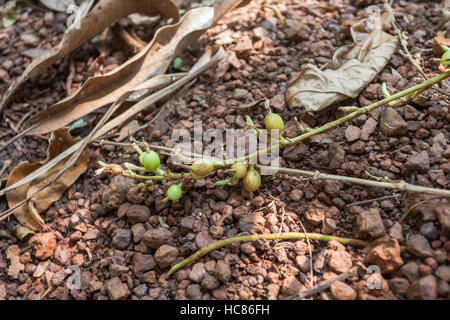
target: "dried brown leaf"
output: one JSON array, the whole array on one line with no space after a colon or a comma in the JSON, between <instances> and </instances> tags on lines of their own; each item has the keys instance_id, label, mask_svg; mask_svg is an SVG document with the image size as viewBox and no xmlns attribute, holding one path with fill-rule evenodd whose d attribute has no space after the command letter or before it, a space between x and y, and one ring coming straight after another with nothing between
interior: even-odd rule
<instances>
[{"instance_id":1,"label":"dried brown leaf","mask_svg":"<svg viewBox=\"0 0 450 320\"><path fill-rule=\"evenodd\" d=\"M95 131L93 135L75 143L59 154L41 166L32 170L28 170L29 174L23 174L23 179L13 179L17 182L12 182L0 191L0 195L8 193L12 190L21 188L21 187L30 183L35 179L45 174L52 168L60 162L76 152L81 147L90 141L97 139L122 123L126 121L159 100L167 97L194 79L207 69L217 64L226 57L225 50L221 47L213 47L205 52L205 53L190 71L187 75L165 88L158 91L147 97L104 125L98 130ZM10 214L27 202L27 199L24 199L0 214L0 221L4 219Z\"/></svg>"},{"instance_id":2,"label":"dried brown leaf","mask_svg":"<svg viewBox=\"0 0 450 320\"><path fill-rule=\"evenodd\" d=\"M100 0L87 15L82 18L79 23L75 23L65 32L61 41L52 51L37 58L31 63L20 77L14 81L5 94L0 105L0 109L9 102L22 84L29 79L35 77L44 71L54 63L73 51L87 41L91 39L107 27L121 18L133 13L137 12L151 16L162 14L167 18L172 18L177 22L179 18L178 7L169 0L156 0L152 1L144 0Z\"/></svg>"},{"instance_id":3,"label":"dried brown leaf","mask_svg":"<svg viewBox=\"0 0 450 320\"><path fill-rule=\"evenodd\" d=\"M27 238L32 236L35 235L35 232L26 227L19 225L15 228L15 233L17 238L21 241L22 241Z\"/></svg>"},{"instance_id":4,"label":"dried brown leaf","mask_svg":"<svg viewBox=\"0 0 450 320\"><path fill-rule=\"evenodd\" d=\"M44 190L33 197L31 202L20 207L14 213L17 219L21 224L34 231L40 230L43 225L43 221L39 214L47 209L54 201L58 200L80 175L86 171L88 154L86 148L81 155L71 168L67 171L54 183L50 185ZM47 158L43 161L38 161L33 163L23 162L16 166L11 172L8 178L7 187L27 176L75 144L76 140L71 136L67 128L56 130L52 135L47 152ZM50 182L59 171L65 164L67 159L63 159L47 171L45 175L41 175L36 177L32 180L6 193L8 204L10 208L15 206L32 195Z\"/></svg>"},{"instance_id":5,"label":"dried brown leaf","mask_svg":"<svg viewBox=\"0 0 450 320\"><path fill-rule=\"evenodd\" d=\"M103 116L93 129L88 136L83 139L81 144L78 148L66 162L59 170L50 182L48 182L52 184L70 168L74 165L82 154L83 151L91 140L94 135L100 130L105 123L122 104L124 100L118 100L110 106L107 112Z\"/></svg>"},{"instance_id":6,"label":"dried brown leaf","mask_svg":"<svg viewBox=\"0 0 450 320\"><path fill-rule=\"evenodd\" d=\"M288 106L302 106L308 111L319 111L331 105L349 98L356 98L361 91L365 88L386 65L395 51L397 43L397 38L383 31L383 26L386 16L373 23L372 19L366 18L355 24L350 28L354 44L341 47L334 54L331 62L319 69L315 65L309 64L305 65L298 76L288 86L285 96Z\"/></svg>"},{"instance_id":7,"label":"dried brown leaf","mask_svg":"<svg viewBox=\"0 0 450 320\"><path fill-rule=\"evenodd\" d=\"M50 107L31 118L24 124L24 128L33 128L26 134L41 134L50 132L64 126L81 117L113 102L127 97L144 82L151 78L164 73L176 54L197 38L202 33L211 26L227 12L239 4L242 0L220 0L215 7L201 7L188 11L177 24L163 27L157 31L154 38L142 51L114 70L105 75L93 77L87 80L77 92L58 103Z\"/></svg>"}]
</instances>

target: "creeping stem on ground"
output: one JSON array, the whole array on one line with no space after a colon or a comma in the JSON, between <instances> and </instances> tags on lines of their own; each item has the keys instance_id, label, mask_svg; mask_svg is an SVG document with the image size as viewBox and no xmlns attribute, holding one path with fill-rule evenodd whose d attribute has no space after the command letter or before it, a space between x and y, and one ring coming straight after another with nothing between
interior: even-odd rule
<instances>
[{"instance_id":1,"label":"creeping stem on ground","mask_svg":"<svg viewBox=\"0 0 450 320\"><path fill-rule=\"evenodd\" d=\"M304 239L308 238L313 240L326 241L334 240L346 245L359 246L365 246L369 245L369 242L357 239L336 237L337 236L326 235L314 233L287 232L289 233L265 234L250 235L234 237L218 241L199 250L187 258L171 268L168 273L168 277L183 267L214 250L230 244L235 241L244 242L254 241L262 238L267 240L288 239Z\"/></svg>"}]
</instances>

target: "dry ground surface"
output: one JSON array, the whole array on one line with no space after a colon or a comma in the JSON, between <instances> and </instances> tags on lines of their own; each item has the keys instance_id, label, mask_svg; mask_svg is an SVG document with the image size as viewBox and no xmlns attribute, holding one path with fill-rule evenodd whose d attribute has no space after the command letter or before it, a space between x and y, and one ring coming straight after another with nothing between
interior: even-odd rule
<instances>
[{"instance_id":1,"label":"dry ground surface","mask_svg":"<svg viewBox=\"0 0 450 320\"><path fill-rule=\"evenodd\" d=\"M311 288L311 276L314 284L347 271L359 262L367 266L377 263L383 272L379 289L369 289L366 284L369 274L362 268L349 278L313 295L312 299L449 299L450 208L447 200L437 197L360 186L329 180L293 181L279 178L266 180L251 202L238 187L217 187L212 183L226 176L222 173L200 180L177 202L155 205L164 197L162 183L144 200L129 190L136 183L126 178L94 175L99 160L115 163L137 160L136 152L130 147L89 145L89 169L63 196L41 215L53 232L39 232L28 245L20 243L12 231L16 222L13 216L0 224L0 299L93 299L280 299ZM165 113L135 136L154 144L171 147L170 135L175 128L193 129L194 120L202 120L203 129L245 128L245 115L250 115L255 123L262 124L265 112L262 105L246 108L241 107L264 97L271 98L271 107L284 118L288 137L297 135L296 117L315 127L343 115L335 108L329 108L314 118L286 105L283 98L289 79L306 63L322 65L328 62L337 48L352 41L346 30L351 20L365 17L367 6L382 2L366 0L316 1L315 7L302 6L303 1L270 1L294 26L282 26L273 10L261 7L262 1L254 1L231 12L180 55L184 66L190 67L206 48L221 39L228 54L227 62L204 74L182 94L169 100ZM282 152L282 166L364 178L371 175L438 188L448 188L450 172L449 125L449 101L428 93L393 112L379 109L329 131L327 137L304 142ZM13 129L30 109L41 110L74 92L90 75L114 69L132 55L132 50L116 37L103 60L94 60L101 54L93 44L87 43L57 63L35 81L28 82L17 99L3 112L0 128L4 141L12 137ZM32 10L18 9L16 24L0 31L0 95L4 93L12 80L19 76L30 62L36 48L49 49L58 43L66 27L67 15L36 6ZM437 56L432 49L433 38L439 35L449 38L450 34L438 28L443 1L395 1L393 6L401 29L409 33L408 47L421 53L424 73L437 73L438 64L429 59ZM167 278L169 267L218 239L254 233L303 232L302 223L307 231L371 240L380 239L376 247L358 248L337 243L299 240L258 241L232 244L211 253ZM420 79L418 72L397 50L387 66L357 98L341 105L365 106L382 98L381 83L385 80L391 93L412 86ZM41 135L21 138L1 151L0 165L9 159L12 163L3 174L4 179L17 163L45 157L47 142ZM18 263L24 266L15 280L7 275L12 263L6 256L6 249L16 243L23 248ZM71 264L81 269L81 288L69 289L66 281ZM399 131L387 137L380 128L385 117L399 122ZM140 26L128 27L142 40L149 41L156 29ZM161 102L136 116L140 125L148 123L154 110L166 102ZM76 135L85 136L102 114L85 118L92 125L73 131ZM418 201L424 201L411 210L405 219L399 220ZM443 90L450 89L450 81L440 84ZM313 274L310 269L310 248L312 252ZM182 8L190 9L188 0Z\"/></svg>"}]
</instances>

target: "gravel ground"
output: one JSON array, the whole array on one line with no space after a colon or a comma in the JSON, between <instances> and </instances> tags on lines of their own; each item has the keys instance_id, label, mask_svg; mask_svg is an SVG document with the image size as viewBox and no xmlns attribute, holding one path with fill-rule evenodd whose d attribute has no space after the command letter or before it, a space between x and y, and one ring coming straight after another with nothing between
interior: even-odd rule
<instances>
[{"instance_id":1,"label":"gravel ground","mask_svg":"<svg viewBox=\"0 0 450 320\"><path fill-rule=\"evenodd\" d=\"M359 263L379 266L382 274L379 288L369 289L366 282L370 275L362 268L346 280L334 282L327 290L311 295L312 299L449 299L450 206L447 200L436 197L398 192L394 198L392 190L365 187L329 180L294 181L278 178L264 182L251 201L236 187L215 187L214 182L226 176L223 172L196 182L179 202L160 204L164 190L161 184L144 199L132 192L135 181L123 177L93 176L99 159L114 163L136 160L133 148L107 145L89 147L89 168L63 196L41 215L54 232L40 232L30 239L28 250L10 231L16 222L13 218L0 224L0 299L90 299L94 300L119 299L280 299L307 290L311 285L346 272ZM183 66L190 66L205 49L221 39L228 54L227 61L204 75L182 95L170 100L162 117L135 135L152 143L172 147L171 134L177 128L193 129L194 120L201 120L203 129L246 128L245 116L249 115L256 124L263 124L264 110L262 106L242 108L251 102L266 97L271 98L271 107L286 120L286 136L297 136L296 117L313 127L342 116L335 108L325 110L315 118L285 105L283 97L289 80L306 62L322 66L329 61L336 49L352 42L346 30L353 20L365 17L367 6L382 1L348 0L329 1L339 4L339 8L320 0L315 7L302 7L298 1L265 1L277 6L288 22L287 28L281 25L274 12L255 1L230 13L182 54ZM313 139L282 151L282 166L364 178L372 175L437 188L448 188L450 172L449 125L449 102L432 89L399 109L378 109L331 130L323 139ZM90 75L115 69L133 53L116 38L103 60L96 60L100 53L93 44L86 44L59 62L36 80L26 84L20 97L4 112L0 131L3 141L11 137L15 127L28 111L43 109L75 91ZM65 29L66 14L34 9L20 12L13 27L0 30L0 95L23 71L38 48L47 50L58 43ZM450 32L439 26L443 1L395 1L394 7L400 28L409 33L408 48L421 51L423 68L427 74L437 73L438 65L430 59L437 56L432 47L434 37L449 38ZM331 242L292 240L237 242L213 252L182 269L169 278L165 275L170 267L206 245L233 236L257 233L302 232L302 224L307 231L376 241L371 247L362 249ZM396 51L387 66L357 98L342 105L366 106L382 98L381 83L385 80L391 93L414 85L420 78L416 69ZM45 157L47 142L41 137L25 137L1 151L0 162L12 161L3 177L19 162ZM72 264L81 269L81 288L70 290L67 284ZM138 115L139 124L147 124L158 104ZM153 34L143 27L134 27L136 35L148 42ZM396 122L395 131L382 130L385 121ZM83 136L89 132L90 126L74 132ZM450 82L446 80L440 87L448 91ZM312 253L313 274L310 269L310 249ZM14 253L15 244L25 250ZM409 213L404 220L399 220L408 209ZM95 122L98 116L85 119Z\"/></svg>"}]
</instances>

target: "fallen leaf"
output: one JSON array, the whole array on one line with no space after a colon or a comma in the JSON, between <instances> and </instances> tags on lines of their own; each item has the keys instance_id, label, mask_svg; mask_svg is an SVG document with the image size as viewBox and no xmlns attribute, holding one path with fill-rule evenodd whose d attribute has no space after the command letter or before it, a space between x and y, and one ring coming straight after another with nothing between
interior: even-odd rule
<instances>
[{"instance_id":1,"label":"fallen leaf","mask_svg":"<svg viewBox=\"0 0 450 320\"><path fill-rule=\"evenodd\" d=\"M194 79L207 69L217 64L225 58L226 54L222 47L213 47L206 51L204 55L200 58L187 75L168 86L152 94L134 105L124 112L108 122L93 134L91 140L97 139L122 123L134 116L159 100L167 97ZM78 150L82 145L86 143L86 138L77 142L41 166L34 170L28 170L29 174L24 174L24 177L9 185L0 191L0 196L30 183L35 179L45 174L52 168ZM17 203L15 207L11 207L6 212L2 212L1 218L13 212L27 202L25 198L23 201Z\"/></svg>"},{"instance_id":2,"label":"fallen leaf","mask_svg":"<svg viewBox=\"0 0 450 320\"><path fill-rule=\"evenodd\" d=\"M14 212L15 216L20 223L31 230L37 231L41 229L44 223L39 214L44 211L55 201L59 199L62 195L82 173L86 172L88 155L86 148L70 170L68 170L54 183L50 185L43 191L33 197L31 202L20 207ZM52 133L47 152L47 158L43 161L38 161L33 163L23 162L16 166L11 172L8 178L7 187L27 176L72 146L77 142L70 134L67 128L63 128ZM65 164L67 159L63 159L47 171L45 175L41 175L26 183L6 193L6 197L10 208L15 206L35 193L51 181L58 172Z\"/></svg>"},{"instance_id":3,"label":"fallen leaf","mask_svg":"<svg viewBox=\"0 0 450 320\"><path fill-rule=\"evenodd\" d=\"M351 26L351 33L355 44L344 46L338 49L333 56L332 61L320 68L310 64L303 66L300 73L288 86L285 96L287 102L290 107L297 106L302 106L308 111L317 112L331 105L349 98L356 98L361 91L365 88L386 65L395 51L397 43L397 38L383 31L383 23L388 16L384 16L375 23L369 17Z\"/></svg>"},{"instance_id":4,"label":"fallen leaf","mask_svg":"<svg viewBox=\"0 0 450 320\"><path fill-rule=\"evenodd\" d=\"M24 270L25 268L24 264L20 263L19 258L20 252L20 248L16 245L12 245L6 249L6 255L8 260L10 260L10 266L8 270L8 276L12 278L13 279L17 279L20 272Z\"/></svg>"},{"instance_id":5,"label":"fallen leaf","mask_svg":"<svg viewBox=\"0 0 450 320\"><path fill-rule=\"evenodd\" d=\"M0 110L9 102L22 84L29 79L33 78L42 73L54 63L73 51L87 41L93 38L107 27L121 18L133 13L137 12L151 16L162 14L167 18L172 18L177 22L179 18L178 9L172 1L168 0L149 1L145 0L130 0L126 1L120 0L100 0L93 8L90 12L79 21L74 21L74 26L66 30L60 43L50 52L39 57L31 62L22 75L11 84L4 96L0 105Z\"/></svg>"},{"instance_id":6,"label":"fallen leaf","mask_svg":"<svg viewBox=\"0 0 450 320\"><path fill-rule=\"evenodd\" d=\"M240 4L241 0L218 1L217 7L202 7L188 11L177 24L163 27L157 31L154 38L144 49L117 68L104 75L91 77L72 95L32 117L24 125L24 129L31 128L27 135L48 133L66 125L102 107L127 97L144 82L151 78L164 73L177 53L182 50L190 43L198 38L200 34L210 27L228 11Z\"/></svg>"},{"instance_id":7,"label":"fallen leaf","mask_svg":"<svg viewBox=\"0 0 450 320\"><path fill-rule=\"evenodd\" d=\"M21 241L25 239L34 235L35 233L34 231L30 230L30 229L20 225L17 225L19 226L15 229L15 233L18 239Z\"/></svg>"}]
</instances>

